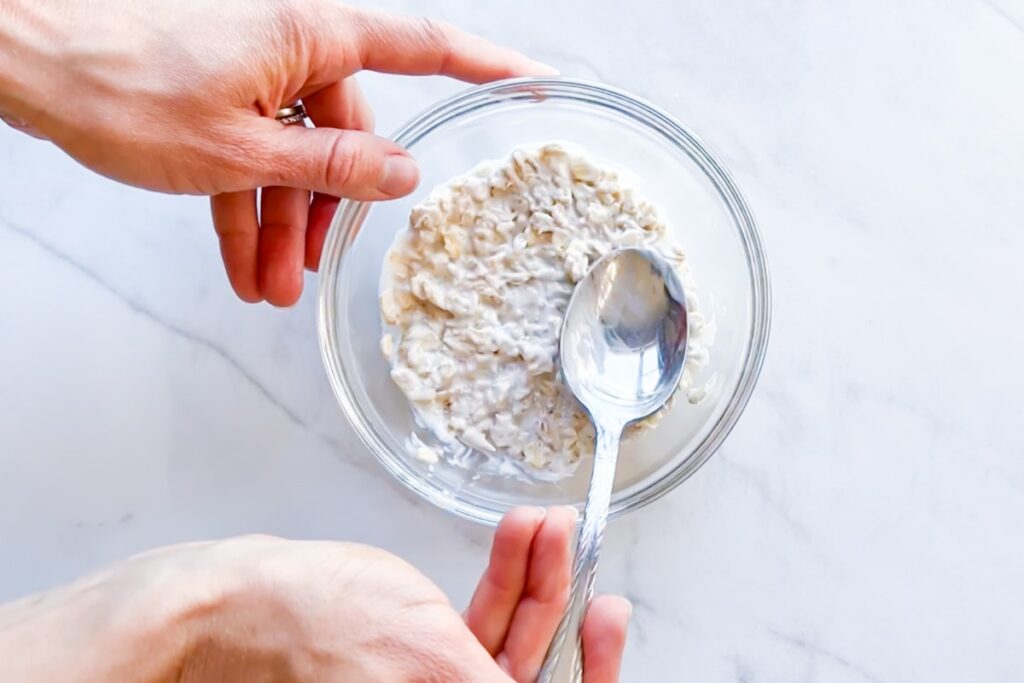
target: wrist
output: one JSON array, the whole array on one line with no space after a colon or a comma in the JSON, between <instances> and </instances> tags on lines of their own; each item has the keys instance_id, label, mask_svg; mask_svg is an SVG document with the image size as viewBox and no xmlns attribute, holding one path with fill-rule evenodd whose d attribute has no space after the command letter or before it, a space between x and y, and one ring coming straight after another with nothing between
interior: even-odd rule
<instances>
[{"instance_id":1,"label":"wrist","mask_svg":"<svg viewBox=\"0 0 1024 683\"><path fill-rule=\"evenodd\" d=\"M106 572L51 591L0 607L0 680L72 683L104 680L151 683L177 680L176 675L186 657L190 638L201 629L206 606L213 599L190 588L185 577L189 572L159 566L153 567L142 556Z\"/></svg>"}]
</instances>

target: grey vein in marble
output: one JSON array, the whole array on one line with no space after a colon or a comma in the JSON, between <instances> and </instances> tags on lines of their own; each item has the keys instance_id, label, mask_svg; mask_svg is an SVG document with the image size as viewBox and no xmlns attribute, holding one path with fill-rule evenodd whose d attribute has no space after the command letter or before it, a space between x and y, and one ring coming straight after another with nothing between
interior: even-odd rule
<instances>
[{"instance_id":1,"label":"grey vein in marble","mask_svg":"<svg viewBox=\"0 0 1024 683\"><path fill-rule=\"evenodd\" d=\"M32 232L0 216L0 227L14 233L75 270L127 307L136 314L176 336L209 352L237 372L252 388L296 426L330 445L337 453L344 453L344 446L332 437L317 430L288 406L276 398L270 390L251 372L225 349L208 339L192 332L162 317L155 311L129 297L96 272L45 241ZM346 459L346 463L373 474L379 476L379 469L360 462Z\"/></svg>"},{"instance_id":2,"label":"grey vein in marble","mask_svg":"<svg viewBox=\"0 0 1024 683\"><path fill-rule=\"evenodd\" d=\"M832 651L803 638L790 635L766 625L765 630L779 640L797 649L807 656L813 658L819 657L853 673L872 683L884 683L883 679L877 677L856 663Z\"/></svg>"},{"instance_id":3,"label":"grey vein in marble","mask_svg":"<svg viewBox=\"0 0 1024 683\"><path fill-rule=\"evenodd\" d=\"M823 554L810 530L802 523L792 516L789 512L769 489L765 481L759 474L721 454L717 460L725 466L725 470L731 472L748 485L760 498L773 513L778 516L793 537L806 547L809 552L823 562L827 562L827 558Z\"/></svg>"},{"instance_id":4,"label":"grey vein in marble","mask_svg":"<svg viewBox=\"0 0 1024 683\"><path fill-rule=\"evenodd\" d=\"M1003 18L1019 31L1024 32L1024 23L1023 23L1012 15L1005 9L1002 6L991 0L983 0L984 4L991 8L994 12Z\"/></svg>"}]
</instances>

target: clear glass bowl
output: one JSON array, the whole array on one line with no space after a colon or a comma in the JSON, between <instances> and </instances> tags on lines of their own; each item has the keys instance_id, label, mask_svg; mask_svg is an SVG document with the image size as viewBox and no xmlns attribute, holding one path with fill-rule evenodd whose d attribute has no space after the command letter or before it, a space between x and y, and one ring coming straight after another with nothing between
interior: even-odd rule
<instances>
[{"instance_id":1,"label":"clear glass bowl","mask_svg":"<svg viewBox=\"0 0 1024 683\"><path fill-rule=\"evenodd\" d=\"M567 79L513 79L474 88L434 105L399 130L393 138L413 153L421 166L422 184L411 197L384 203L341 202L323 249L318 307L320 344L328 376L342 409L369 450L404 485L440 507L476 522L494 524L514 505L582 504L591 467L585 461L572 477L553 483L482 474L445 462L430 466L414 458L406 446L410 433L419 432L409 402L389 378L389 365L378 350L382 327L378 304L380 278L385 255L397 232L406 229L410 209L434 187L468 171L483 160L504 158L517 145L557 140L579 144L599 160L632 173L643 195L662 209L688 255L706 314L715 320L718 330L704 378L715 377L713 389L701 405L680 400L657 428L623 444L611 508L612 517L651 503L690 476L717 450L743 411L760 371L769 335L770 297L767 263L753 216L727 171L703 143L667 113L629 94L597 84Z\"/></svg>"}]
</instances>

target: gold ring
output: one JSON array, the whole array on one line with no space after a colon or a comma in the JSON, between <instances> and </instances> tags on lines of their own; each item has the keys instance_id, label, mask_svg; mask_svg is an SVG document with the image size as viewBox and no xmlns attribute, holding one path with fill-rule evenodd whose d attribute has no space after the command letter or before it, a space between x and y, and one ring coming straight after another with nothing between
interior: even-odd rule
<instances>
[{"instance_id":1,"label":"gold ring","mask_svg":"<svg viewBox=\"0 0 1024 683\"><path fill-rule=\"evenodd\" d=\"M278 121L285 125L303 124L309 118L305 108L301 101L297 101L292 105L279 109L275 117Z\"/></svg>"}]
</instances>

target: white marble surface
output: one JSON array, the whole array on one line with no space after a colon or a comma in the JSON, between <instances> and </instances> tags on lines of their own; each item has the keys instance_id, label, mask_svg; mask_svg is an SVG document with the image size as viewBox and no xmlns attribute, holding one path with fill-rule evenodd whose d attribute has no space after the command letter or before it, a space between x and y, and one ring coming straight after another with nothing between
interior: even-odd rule
<instances>
[{"instance_id":1,"label":"white marble surface","mask_svg":"<svg viewBox=\"0 0 1024 683\"><path fill-rule=\"evenodd\" d=\"M728 163L757 213L771 258L776 306L770 357L750 407L724 448L699 474L661 502L611 527L599 588L626 593L637 605L624 676L626 681L1015 681L1024 679L1024 439L1021 435L1024 217L1024 5L1018 0L943 2L644 2L620 15L616 1L435 2L381 3L439 15L533 53L573 75L601 79L656 101L694 128ZM293 536L357 539L392 549L419 565L462 603L484 561L487 533L414 501L372 462L341 417L323 375L315 339L312 288L293 311L244 306L233 299L222 275L204 201L145 194L92 176L46 145L3 131L0 145L0 600L44 588L145 548L177 541L257 531ZM386 131L455 86L444 81L374 77L364 81Z\"/></svg>"}]
</instances>

